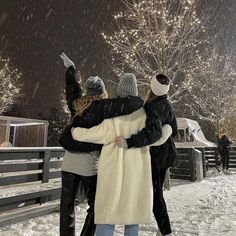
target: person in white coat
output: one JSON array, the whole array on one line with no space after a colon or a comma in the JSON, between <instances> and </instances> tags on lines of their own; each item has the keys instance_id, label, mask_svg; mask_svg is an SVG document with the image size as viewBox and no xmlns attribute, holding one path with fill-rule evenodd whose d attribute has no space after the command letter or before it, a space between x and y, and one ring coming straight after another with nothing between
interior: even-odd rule
<instances>
[{"instance_id":1,"label":"person in white coat","mask_svg":"<svg viewBox=\"0 0 236 236\"><path fill-rule=\"evenodd\" d=\"M138 235L138 224L147 224L151 223L152 217L152 188L151 165L149 147L127 149L119 148L114 141L117 136L129 137L134 133L139 131L145 126L146 116L144 109L142 108L130 114L110 119L105 120L99 125L89 129L77 128L72 128L72 135L75 140L100 144L104 145L99 159L98 170L97 191L95 201L95 224L97 224L96 232L96 236L112 236L114 233L114 224L125 224L125 236L134 236ZM118 97L134 96L138 96L137 82L134 74L126 73L122 77L118 86L117 93Z\"/></svg>"}]
</instances>

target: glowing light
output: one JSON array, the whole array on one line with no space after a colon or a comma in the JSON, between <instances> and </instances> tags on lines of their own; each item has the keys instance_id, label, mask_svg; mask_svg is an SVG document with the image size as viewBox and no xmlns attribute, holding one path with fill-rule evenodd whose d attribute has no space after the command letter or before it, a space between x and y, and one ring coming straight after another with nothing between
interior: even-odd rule
<instances>
[{"instance_id":1,"label":"glowing light","mask_svg":"<svg viewBox=\"0 0 236 236\"><path fill-rule=\"evenodd\" d=\"M17 69L11 69L9 65L9 59L4 59L0 57L0 114L8 110L12 104L16 103L18 98L22 96L22 94L20 94L23 84L21 80L20 81L21 76L21 72L20 74Z\"/></svg>"}]
</instances>

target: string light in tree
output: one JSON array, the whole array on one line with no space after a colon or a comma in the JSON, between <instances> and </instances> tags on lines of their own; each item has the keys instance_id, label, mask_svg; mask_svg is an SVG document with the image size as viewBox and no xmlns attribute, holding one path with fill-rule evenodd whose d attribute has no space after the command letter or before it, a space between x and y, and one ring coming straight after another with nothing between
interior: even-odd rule
<instances>
[{"instance_id":1,"label":"string light in tree","mask_svg":"<svg viewBox=\"0 0 236 236\"><path fill-rule=\"evenodd\" d=\"M9 59L4 59L0 57L0 114L7 111L11 106L12 105L17 102L17 99L22 96L21 92L23 84L20 78L22 74L19 72L17 68L13 69L10 67L9 63Z\"/></svg>"},{"instance_id":2,"label":"string light in tree","mask_svg":"<svg viewBox=\"0 0 236 236\"><path fill-rule=\"evenodd\" d=\"M119 75L128 69L136 74L140 85L150 85L150 79L154 73L166 73L172 80L173 84L178 86L172 86L170 93L170 99L177 101L180 94L187 89L194 77L194 69L200 61L195 59L199 57L204 53L203 48L209 44L207 16L202 13L201 15L197 14L198 0L183 0L179 1L173 0L147 0L143 1L133 0L132 3L125 1L126 8L124 11L117 13L114 17L117 26L117 30L111 34L102 33L103 38L112 47L112 64L115 72Z\"/></svg>"}]
</instances>

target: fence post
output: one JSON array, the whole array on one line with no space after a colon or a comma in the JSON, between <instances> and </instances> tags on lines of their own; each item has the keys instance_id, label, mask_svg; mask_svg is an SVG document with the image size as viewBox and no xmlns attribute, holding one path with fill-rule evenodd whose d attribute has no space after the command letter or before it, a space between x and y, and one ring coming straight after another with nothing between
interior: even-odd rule
<instances>
[{"instance_id":1,"label":"fence post","mask_svg":"<svg viewBox=\"0 0 236 236\"><path fill-rule=\"evenodd\" d=\"M208 168L208 160L206 160L205 151L205 147L201 148L198 148L196 149L202 152L202 161L203 173L203 177L206 177L206 175Z\"/></svg>"},{"instance_id":2,"label":"fence post","mask_svg":"<svg viewBox=\"0 0 236 236\"><path fill-rule=\"evenodd\" d=\"M193 148L192 147L189 151L189 157L190 173L190 180L194 182L196 180L195 169L195 152L194 154L195 149Z\"/></svg>"},{"instance_id":3,"label":"fence post","mask_svg":"<svg viewBox=\"0 0 236 236\"><path fill-rule=\"evenodd\" d=\"M203 180L203 165L202 160L203 162L202 153L200 150L194 149L194 154L195 164L196 180L199 181Z\"/></svg>"},{"instance_id":4,"label":"fence post","mask_svg":"<svg viewBox=\"0 0 236 236\"><path fill-rule=\"evenodd\" d=\"M42 152L43 158L43 162L42 177L42 183L47 183L49 180L49 167L51 155L51 151L44 150L46 151Z\"/></svg>"}]
</instances>

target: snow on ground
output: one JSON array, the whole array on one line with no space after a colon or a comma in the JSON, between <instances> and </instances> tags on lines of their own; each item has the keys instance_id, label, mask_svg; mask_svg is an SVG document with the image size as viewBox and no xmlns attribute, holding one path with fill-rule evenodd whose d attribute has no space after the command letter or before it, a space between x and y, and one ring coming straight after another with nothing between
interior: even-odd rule
<instances>
[{"instance_id":1,"label":"snow on ground","mask_svg":"<svg viewBox=\"0 0 236 236\"><path fill-rule=\"evenodd\" d=\"M18 195L40 191L61 187L61 181L58 179L54 179L47 183L43 183L39 182L33 185L30 183L22 185L14 186L10 187L6 186L0 187L0 198L4 198L13 196Z\"/></svg>"},{"instance_id":2,"label":"snow on ground","mask_svg":"<svg viewBox=\"0 0 236 236\"><path fill-rule=\"evenodd\" d=\"M218 176L213 177L209 177L201 182L193 183L190 182L172 187L170 191L165 191L165 197L167 202L173 230L173 235L184 236L190 236L194 235L203 236L236 236L236 174L228 175L219 174ZM59 214L51 214L51 215L26 221L0 228L0 236L58 236ZM86 212L86 205L76 208L76 227L77 235L79 235ZM140 236L154 236L157 229L154 219L151 225L140 225ZM123 235L123 227L119 225L116 229L116 236L120 236Z\"/></svg>"}]
</instances>

